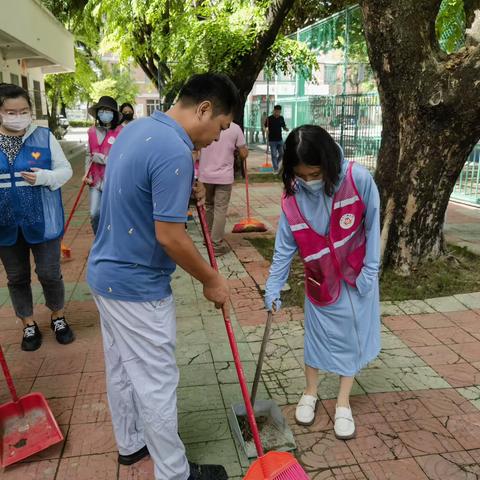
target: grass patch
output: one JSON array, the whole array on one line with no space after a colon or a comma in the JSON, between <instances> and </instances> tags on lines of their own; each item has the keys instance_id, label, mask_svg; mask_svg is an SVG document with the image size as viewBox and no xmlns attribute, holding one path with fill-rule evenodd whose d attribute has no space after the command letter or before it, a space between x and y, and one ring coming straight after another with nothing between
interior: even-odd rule
<instances>
[{"instance_id":1,"label":"grass patch","mask_svg":"<svg viewBox=\"0 0 480 480\"><path fill-rule=\"evenodd\" d=\"M462 246L447 245L447 255L435 260L428 261L417 268L407 277L396 274L392 269L388 269L383 272L380 283L381 300L403 300L432 298L480 291L480 257Z\"/></svg>"},{"instance_id":2,"label":"grass patch","mask_svg":"<svg viewBox=\"0 0 480 480\"><path fill-rule=\"evenodd\" d=\"M249 178L249 183L281 183L282 181L281 175L277 175L272 173L249 173L248 180ZM242 178L235 181L239 183L243 183L246 181Z\"/></svg>"},{"instance_id":3,"label":"grass patch","mask_svg":"<svg viewBox=\"0 0 480 480\"><path fill-rule=\"evenodd\" d=\"M410 276L401 276L391 269L384 270L380 280L380 297L382 301L396 301L432 298L480 291L480 257L463 247L448 245L448 254L441 258L426 262L412 272ZM288 281L291 290L282 294L282 298L285 306L303 306L304 298L303 264L298 256L295 256ZM250 242L266 260L271 261L273 255L274 243L274 237L263 237L259 238L247 238Z\"/></svg>"},{"instance_id":4,"label":"grass patch","mask_svg":"<svg viewBox=\"0 0 480 480\"><path fill-rule=\"evenodd\" d=\"M282 306L298 306L303 307L304 301L304 285L303 264L299 256L297 254L293 259L289 276L287 281L290 287L290 290L286 292L282 292ZM271 261L273 256L275 238L263 236L262 237L248 238L248 240L266 260Z\"/></svg>"}]
</instances>

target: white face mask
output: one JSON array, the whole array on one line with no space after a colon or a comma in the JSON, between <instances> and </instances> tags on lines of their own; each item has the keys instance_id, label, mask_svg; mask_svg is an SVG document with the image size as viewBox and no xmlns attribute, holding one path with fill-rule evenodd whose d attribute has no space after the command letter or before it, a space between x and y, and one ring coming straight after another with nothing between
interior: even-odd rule
<instances>
[{"instance_id":1,"label":"white face mask","mask_svg":"<svg viewBox=\"0 0 480 480\"><path fill-rule=\"evenodd\" d=\"M18 132L26 129L32 122L32 118L30 113L26 114L16 115L6 115L2 114L1 116L2 122L2 126L6 129L12 131Z\"/></svg>"},{"instance_id":2,"label":"white face mask","mask_svg":"<svg viewBox=\"0 0 480 480\"><path fill-rule=\"evenodd\" d=\"M323 180L314 180L306 181L299 177L296 177L296 181L308 190L312 191L313 192L317 192L321 190L323 188L324 182Z\"/></svg>"}]
</instances>

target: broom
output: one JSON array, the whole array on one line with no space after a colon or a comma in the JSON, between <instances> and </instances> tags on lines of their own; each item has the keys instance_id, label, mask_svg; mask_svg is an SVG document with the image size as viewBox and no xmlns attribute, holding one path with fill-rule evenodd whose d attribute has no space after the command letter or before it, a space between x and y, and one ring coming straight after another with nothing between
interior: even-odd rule
<instances>
[{"instance_id":1,"label":"broom","mask_svg":"<svg viewBox=\"0 0 480 480\"><path fill-rule=\"evenodd\" d=\"M273 164L272 166L269 162L268 151L269 153L269 145L268 142L266 146L265 159L265 163L261 165L260 171L265 172L269 172L273 171Z\"/></svg>"},{"instance_id":2,"label":"broom","mask_svg":"<svg viewBox=\"0 0 480 480\"><path fill-rule=\"evenodd\" d=\"M244 163L245 178L246 198L247 214L247 218L242 220L238 223L234 225L232 232L235 233L263 232L267 232L267 227L261 222L251 217L249 197L248 177L247 164L245 158Z\"/></svg>"},{"instance_id":3,"label":"broom","mask_svg":"<svg viewBox=\"0 0 480 480\"><path fill-rule=\"evenodd\" d=\"M309 480L309 478L294 456L286 452L276 452L272 451L264 454L257 425L240 358L231 322L224 307L222 307L222 311L230 345L234 360L236 370L246 408L247 416L257 452L258 458L250 467L243 480ZM196 206L203 234L207 247L208 254L211 266L218 272L218 268L214 254L213 246L207 224L205 214L205 210L203 206Z\"/></svg>"},{"instance_id":4,"label":"broom","mask_svg":"<svg viewBox=\"0 0 480 480\"><path fill-rule=\"evenodd\" d=\"M71 259L71 248L66 246L63 242L63 239L65 236L71 221L80 201L82 194L86 185L86 182L82 181L82 183L74 203L73 207L65 224L62 240L61 247L61 254L63 259L67 260ZM88 177L93 163L91 163L87 171L86 177Z\"/></svg>"}]
</instances>

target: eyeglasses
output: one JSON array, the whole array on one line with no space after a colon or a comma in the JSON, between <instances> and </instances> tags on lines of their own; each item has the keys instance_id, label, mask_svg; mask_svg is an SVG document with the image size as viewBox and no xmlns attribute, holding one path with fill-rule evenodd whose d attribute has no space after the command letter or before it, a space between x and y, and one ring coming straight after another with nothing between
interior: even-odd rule
<instances>
[{"instance_id":1,"label":"eyeglasses","mask_svg":"<svg viewBox=\"0 0 480 480\"><path fill-rule=\"evenodd\" d=\"M7 116L21 116L30 115L31 113L32 112L28 109L24 109L20 110L7 110L0 112L3 114Z\"/></svg>"}]
</instances>

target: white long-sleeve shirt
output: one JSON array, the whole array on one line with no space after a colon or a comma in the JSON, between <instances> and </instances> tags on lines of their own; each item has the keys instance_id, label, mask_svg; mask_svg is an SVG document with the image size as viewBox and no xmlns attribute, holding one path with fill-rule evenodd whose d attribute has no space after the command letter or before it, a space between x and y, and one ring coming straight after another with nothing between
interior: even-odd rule
<instances>
[{"instance_id":1,"label":"white long-sleeve shirt","mask_svg":"<svg viewBox=\"0 0 480 480\"><path fill-rule=\"evenodd\" d=\"M53 191L60 188L72 177L73 173L71 166L55 136L50 131L50 147L52 159L52 170L41 169L35 172L36 174L36 179L35 186L45 186ZM30 125L27 130L22 140L23 143L36 129L37 125Z\"/></svg>"}]
</instances>

